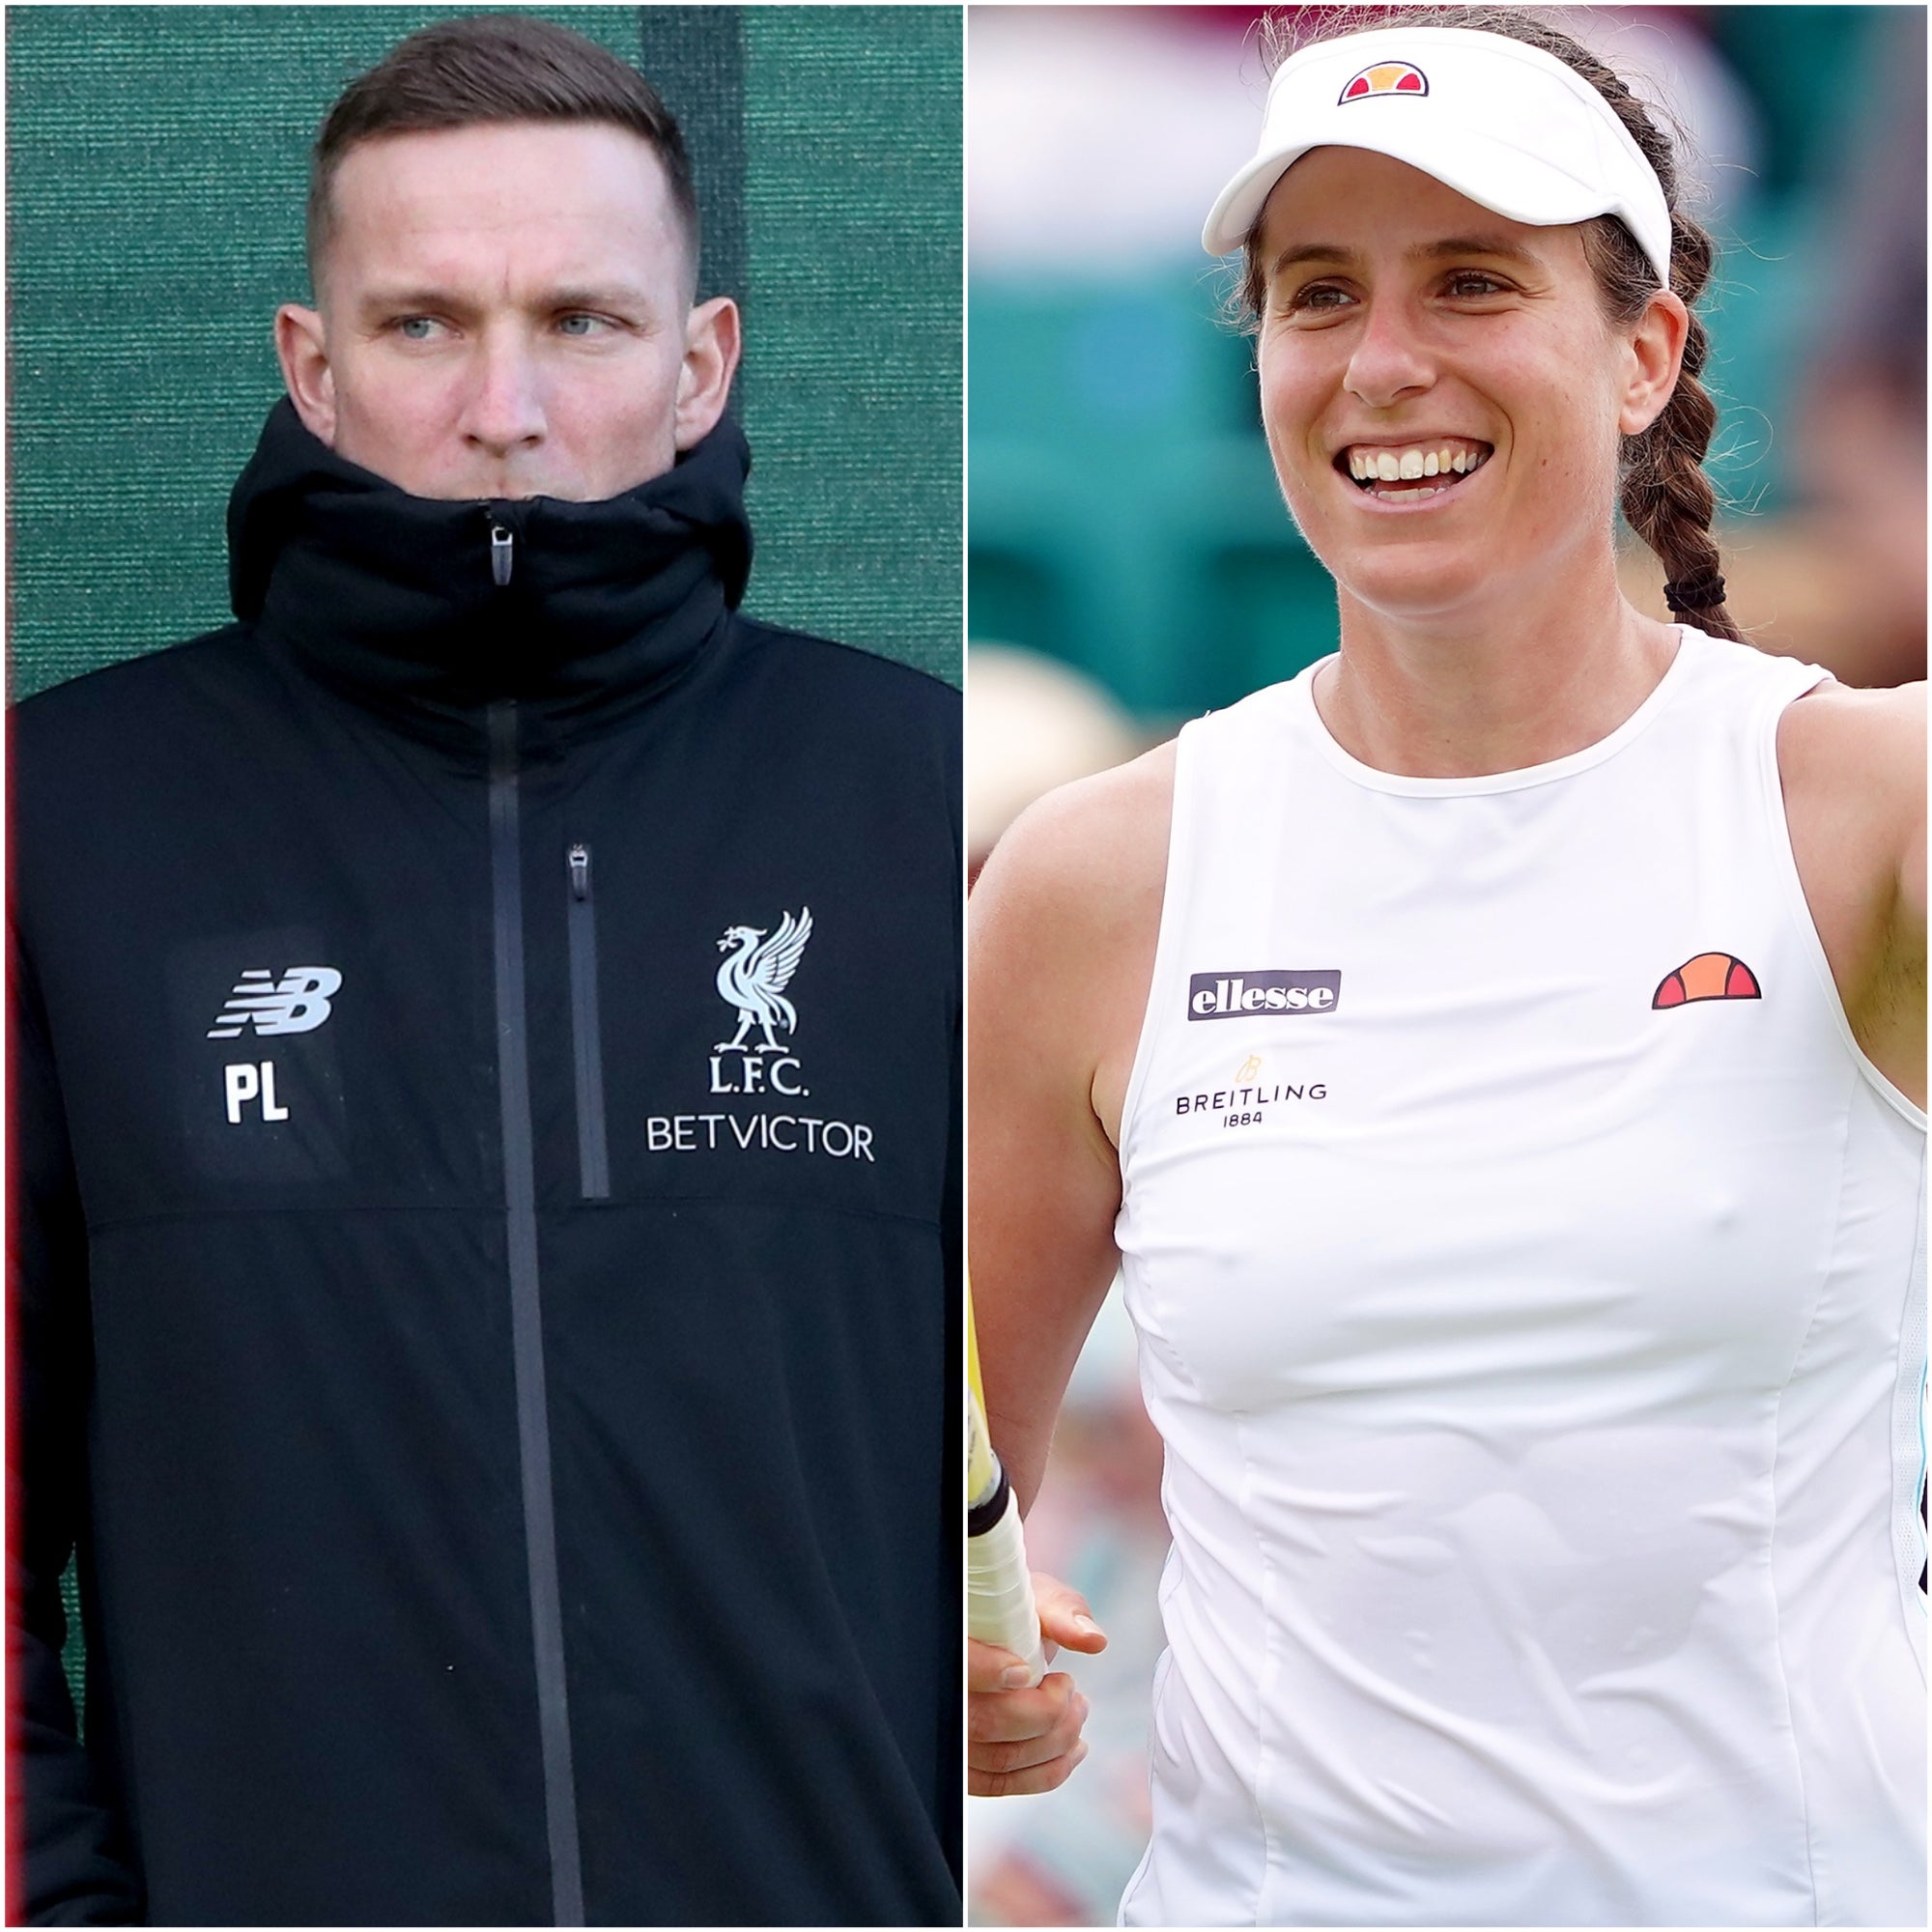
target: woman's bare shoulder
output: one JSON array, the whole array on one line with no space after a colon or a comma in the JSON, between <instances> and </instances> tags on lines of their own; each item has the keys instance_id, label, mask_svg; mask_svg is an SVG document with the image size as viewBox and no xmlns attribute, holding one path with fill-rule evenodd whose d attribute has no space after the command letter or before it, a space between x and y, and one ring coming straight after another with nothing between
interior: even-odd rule
<instances>
[{"instance_id":1,"label":"woman's bare shoulder","mask_svg":"<svg viewBox=\"0 0 1932 1932\"><path fill-rule=\"evenodd\" d=\"M1780 773L1787 791L1828 791L1862 800L1866 810L1879 816L1913 817L1924 794L1926 766L1926 685L1922 682L1886 690L1858 690L1828 681L1788 706L1779 723L1778 745Z\"/></svg>"},{"instance_id":2,"label":"woman's bare shoulder","mask_svg":"<svg viewBox=\"0 0 1932 1932\"><path fill-rule=\"evenodd\" d=\"M976 1071L1004 1072L1012 1085L1050 1089L1094 1132L1093 1147L1112 1173L1110 1143L1118 1145L1122 1100L1151 980L1164 895L1176 751L1170 742L1129 763L1051 792L1022 814L997 847L972 895L973 1030Z\"/></svg>"},{"instance_id":3,"label":"woman's bare shoulder","mask_svg":"<svg viewBox=\"0 0 1932 1932\"><path fill-rule=\"evenodd\" d=\"M1054 910L1082 923L1109 924L1133 918L1151 894L1156 921L1165 876L1174 782L1176 745L1170 740L1131 761L1050 791L1022 813L995 847L974 895L991 894L991 901Z\"/></svg>"},{"instance_id":4,"label":"woman's bare shoulder","mask_svg":"<svg viewBox=\"0 0 1932 1932\"><path fill-rule=\"evenodd\" d=\"M1777 763L1794 844L1807 895L1855 895L1862 914L1875 918L1899 892L1922 904L1922 884L1916 876L1924 852L1926 785L1926 687L1922 682L1892 690L1853 690L1828 682L1789 705L1778 723Z\"/></svg>"},{"instance_id":5,"label":"woman's bare shoulder","mask_svg":"<svg viewBox=\"0 0 1932 1932\"><path fill-rule=\"evenodd\" d=\"M1776 754L1793 853L1811 916L1856 1037L1865 1053L1894 1084L1917 1100L1924 1094L1926 878L1926 702L1923 683L1891 690L1863 692L1827 684L1790 704L1779 721Z\"/></svg>"}]
</instances>

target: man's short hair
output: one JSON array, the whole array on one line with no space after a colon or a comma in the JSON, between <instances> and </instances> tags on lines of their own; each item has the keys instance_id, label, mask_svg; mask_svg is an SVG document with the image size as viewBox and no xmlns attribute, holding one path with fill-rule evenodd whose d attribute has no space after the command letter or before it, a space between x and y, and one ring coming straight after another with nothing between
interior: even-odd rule
<instances>
[{"instance_id":1,"label":"man's short hair","mask_svg":"<svg viewBox=\"0 0 1932 1932\"><path fill-rule=\"evenodd\" d=\"M410 36L346 88L326 117L312 152L306 219L307 257L311 286L320 295L321 265L333 229L332 188L335 173L352 148L380 137L497 124L541 122L608 124L632 132L651 146L663 167L695 281L699 241L697 205L686 149L676 122L654 88L618 57L577 33L527 13L473 15L440 23Z\"/></svg>"}]
</instances>

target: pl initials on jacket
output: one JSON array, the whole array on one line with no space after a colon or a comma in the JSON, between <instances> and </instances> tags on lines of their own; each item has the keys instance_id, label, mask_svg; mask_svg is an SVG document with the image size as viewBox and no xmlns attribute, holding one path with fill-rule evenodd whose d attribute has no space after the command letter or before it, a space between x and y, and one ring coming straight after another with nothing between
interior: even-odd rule
<instances>
[{"instance_id":1,"label":"pl initials on jacket","mask_svg":"<svg viewBox=\"0 0 1932 1932\"><path fill-rule=\"evenodd\" d=\"M954 1452L945 1397L957 1302L958 703L950 689L897 664L746 619L745 443L728 420L665 475L609 502L440 502L411 497L324 449L278 405L228 518L235 626L29 699L14 719L14 1480L13 1636L28 1914L43 1923L958 1923L957 1545L942 1497ZM88 1661L83 1750L61 1675L59 1576L76 1539Z\"/></svg>"}]
</instances>

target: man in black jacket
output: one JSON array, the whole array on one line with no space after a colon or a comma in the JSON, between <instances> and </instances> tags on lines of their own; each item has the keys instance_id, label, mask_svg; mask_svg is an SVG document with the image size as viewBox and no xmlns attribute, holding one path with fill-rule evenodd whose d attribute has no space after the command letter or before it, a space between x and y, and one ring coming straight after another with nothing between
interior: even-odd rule
<instances>
[{"instance_id":1,"label":"man in black jacket","mask_svg":"<svg viewBox=\"0 0 1932 1932\"><path fill-rule=\"evenodd\" d=\"M944 686L888 662L746 619L745 442L724 411L738 350L732 303L693 304L696 219L681 140L653 93L610 55L526 14L418 34L344 94L318 143L309 227L318 303L276 318L286 386L229 508L233 627L46 692L14 715L13 1444L10 1589L16 1915L43 1923L957 1923L956 1518L947 1506L956 1246L957 710ZM89 1666L84 1747L62 1676L59 1576L76 1545Z\"/></svg>"}]
</instances>

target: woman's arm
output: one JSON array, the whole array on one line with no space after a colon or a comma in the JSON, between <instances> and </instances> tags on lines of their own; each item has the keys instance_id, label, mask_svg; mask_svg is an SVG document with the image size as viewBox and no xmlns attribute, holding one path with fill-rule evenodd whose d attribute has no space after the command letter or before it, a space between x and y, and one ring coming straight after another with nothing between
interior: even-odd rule
<instances>
[{"instance_id":1,"label":"woman's arm","mask_svg":"<svg viewBox=\"0 0 1932 1932\"><path fill-rule=\"evenodd\" d=\"M1122 1197L1116 1136L1151 979L1164 880L1173 752L1169 746L1131 764L1052 793L1022 816L996 848L973 895L969 920L969 1260L991 1433L1023 1505L1030 1505L1043 1474L1055 1415L1079 1350L1115 1271L1114 1224Z\"/></svg>"},{"instance_id":2,"label":"woman's arm","mask_svg":"<svg viewBox=\"0 0 1932 1932\"><path fill-rule=\"evenodd\" d=\"M1806 898L1855 1036L1865 1054L1895 1087L1922 1107L1926 1096L1926 709L1923 683L1888 691L1856 691L1826 685L1789 706L1780 723L1776 749L1794 853Z\"/></svg>"},{"instance_id":3,"label":"woman's arm","mask_svg":"<svg viewBox=\"0 0 1932 1932\"><path fill-rule=\"evenodd\" d=\"M975 889L969 923L969 1260L991 1434L1024 1505L1032 1502L1044 1471L1054 1422L1074 1361L1116 1269L1113 1226L1120 1206L1119 1122L1151 975L1165 865L1173 753L1169 749L1045 798L1008 833ZM1030 1689L1003 1682L1010 1659L983 1644L969 1644L969 1789L980 1796L1051 1790L1081 1761L1086 1702L1064 1671ZM1077 1593L1048 1577L1035 1577L1042 1632L1050 1644L1091 1653L1106 1642Z\"/></svg>"}]
</instances>

